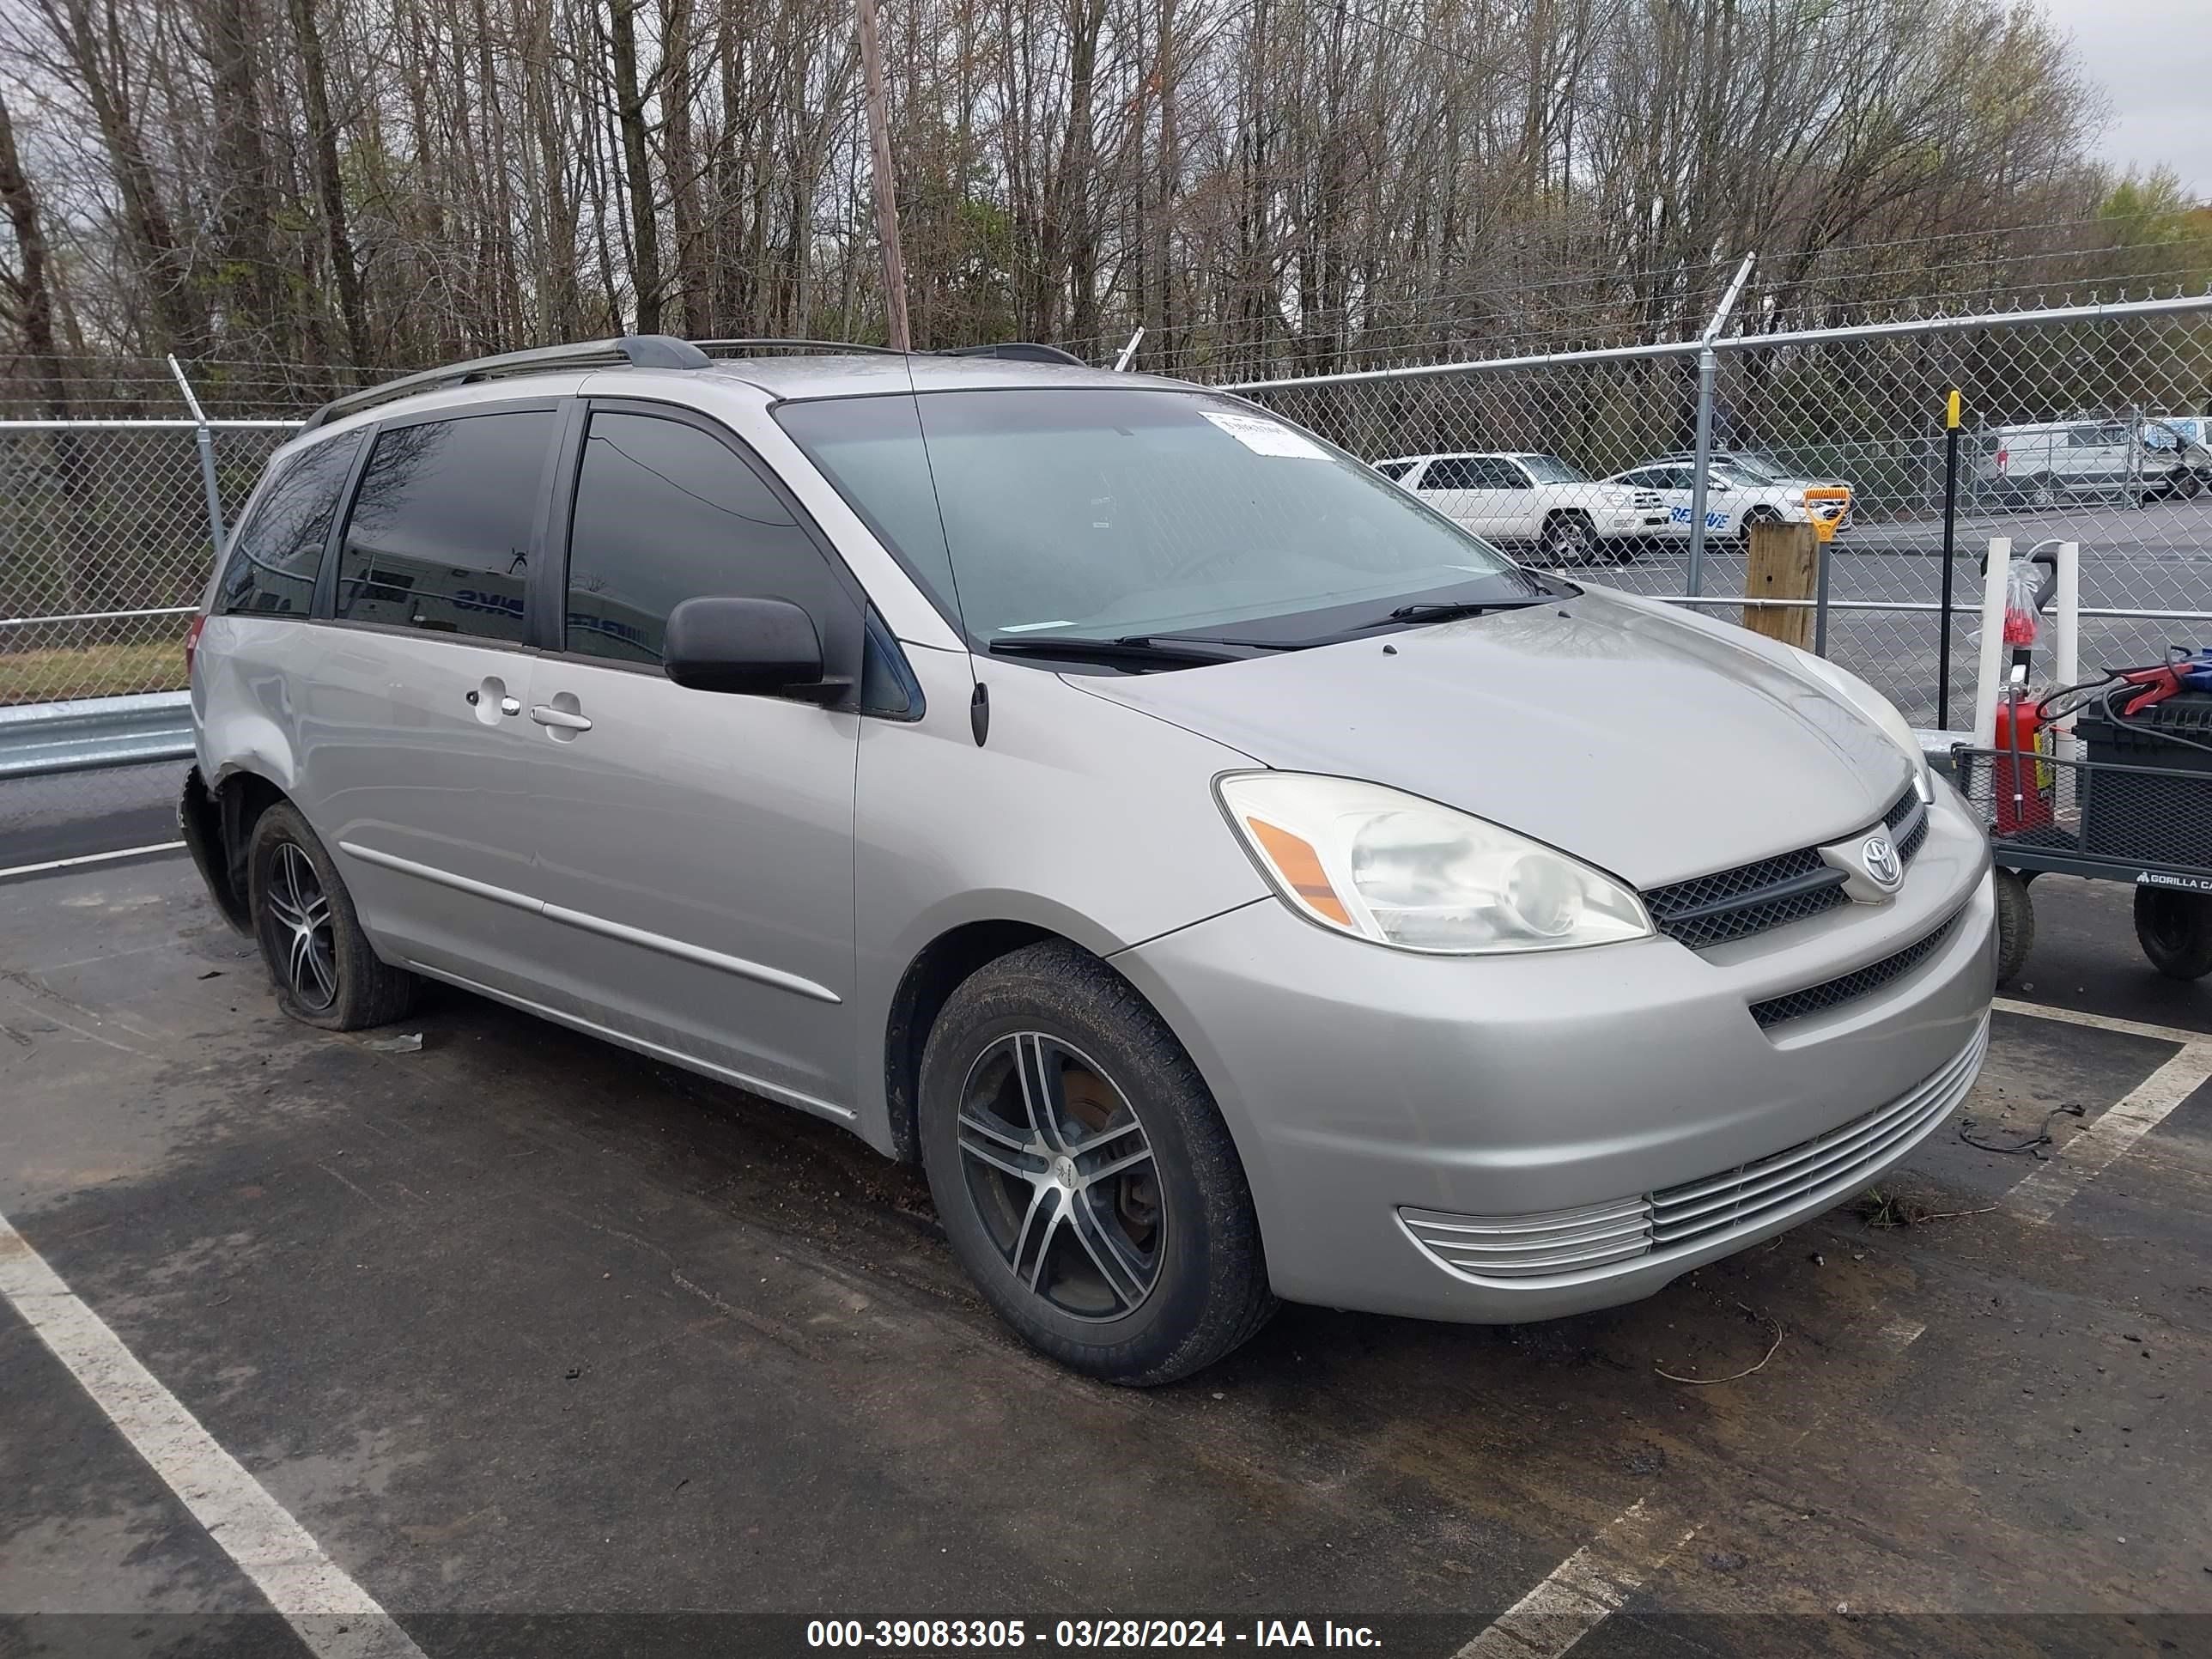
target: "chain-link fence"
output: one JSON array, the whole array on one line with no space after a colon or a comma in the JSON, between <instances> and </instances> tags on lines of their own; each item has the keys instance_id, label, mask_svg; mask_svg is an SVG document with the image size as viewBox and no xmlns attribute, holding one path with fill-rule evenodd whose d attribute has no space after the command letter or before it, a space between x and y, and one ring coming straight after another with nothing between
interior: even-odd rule
<instances>
[{"instance_id":1,"label":"chain-link fence","mask_svg":"<svg viewBox=\"0 0 2212 1659\"><path fill-rule=\"evenodd\" d=\"M1834 519L1821 552L1827 599L1820 629L1827 653L1887 692L1917 725L1966 726L1978 624L1979 561L1992 537L2011 538L2017 556L2046 539L2081 544L2084 669L2159 661L2167 645L2212 642L2212 295L1780 332L1719 333L1701 341L1242 384L1235 388L1365 457L1448 515L1533 561L1634 591L1705 604L1745 593L1747 536L1760 520ZM1938 632L1947 545L1957 595L1948 708L1938 708ZM1947 423L1955 392L1961 422L1954 438ZM1698 434L1709 457L1699 489Z\"/></svg>"},{"instance_id":2,"label":"chain-link fence","mask_svg":"<svg viewBox=\"0 0 2212 1659\"><path fill-rule=\"evenodd\" d=\"M172 690L184 684L181 641L209 572L213 535L193 422L0 422L0 706ZM270 454L297 423L224 422L211 430L218 494L228 514L245 501Z\"/></svg>"},{"instance_id":3,"label":"chain-link fence","mask_svg":"<svg viewBox=\"0 0 2212 1659\"><path fill-rule=\"evenodd\" d=\"M0 868L173 838L170 814L183 762L118 766L117 761L160 747L181 718L162 698L185 685L182 641L210 570L212 544L209 477L226 520L244 503L270 454L298 422L217 422L205 430L210 467L203 467L198 424L174 421L0 422ZM63 708L89 701L95 713Z\"/></svg>"},{"instance_id":4,"label":"chain-link fence","mask_svg":"<svg viewBox=\"0 0 2212 1659\"><path fill-rule=\"evenodd\" d=\"M2212 643L2212 295L1785 331L1714 329L1711 339L1247 383L1234 389L1343 443L1432 505L1529 561L1730 616L1747 580L1746 538L1758 522L1831 516L1818 635L1826 653L1887 693L1917 725L1967 726L1978 626L1978 559L1991 537L2081 544L2083 670L2157 661L2168 646ZM210 565L210 517L194 422L0 422L0 719L9 708L176 690L184 684L181 641ZM222 512L234 514L294 421L216 421L207 429ZM0 830L149 787L110 773L45 781L36 806L24 785L0 781ZM1948 707L1939 707L1937 641L1947 545L1956 592ZM1954 392L1961 424L1946 425Z\"/></svg>"}]
</instances>

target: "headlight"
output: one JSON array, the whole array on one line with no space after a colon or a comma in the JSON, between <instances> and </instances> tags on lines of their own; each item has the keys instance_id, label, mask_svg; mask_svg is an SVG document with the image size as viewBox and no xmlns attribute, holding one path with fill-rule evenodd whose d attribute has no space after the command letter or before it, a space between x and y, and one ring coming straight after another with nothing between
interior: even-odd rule
<instances>
[{"instance_id":1,"label":"headlight","mask_svg":"<svg viewBox=\"0 0 2212 1659\"><path fill-rule=\"evenodd\" d=\"M1932 781L1926 758L1911 726L1893 704L1864 681L1812 653L1791 646L1798 662L1851 708L1881 730L1907 757L1911 764L1915 791L1923 803L1933 802Z\"/></svg>"},{"instance_id":2,"label":"headlight","mask_svg":"<svg viewBox=\"0 0 2212 1659\"><path fill-rule=\"evenodd\" d=\"M1329 776L1268 772L1229 775L1218 781L1218 797L1232 825L1283 898L1315 921L1378 944L1432 955L1470 955L1571 948L1649 937L1653 927L1638 896L1616 880L1548 847L1456 810L1380 785Z\"/></svg>"}]
</instances>

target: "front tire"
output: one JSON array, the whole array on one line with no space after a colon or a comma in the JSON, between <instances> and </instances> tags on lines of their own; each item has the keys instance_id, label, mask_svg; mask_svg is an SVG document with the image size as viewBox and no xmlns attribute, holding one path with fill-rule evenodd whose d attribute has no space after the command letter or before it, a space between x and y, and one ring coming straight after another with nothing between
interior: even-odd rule
<instances>
[{"instance_id":1,"label":"front tire","mask_svg":"<svg viewBox=\"0 0 2212 1659\"><path fill-rule=\"evenodd\" d=\"M1127 982L1097 958L1062 940L1028 946L985 966L953 992L932 1029L922 1060L918 1113L923 1164L951 1249L997 1314L1034 1348L1079 1372L1121 1385L1149 1386L1182 1379L1228 1354L1257 1332L1274 1309L1248 1183L1225 1126L1194 1066L1165 1024Z\"/></svg>"},{"instance_id":2,"label":"front tire","mask_svg":"<svg viewBox=\"0 0 2212 1659\"><path fill-rule=\"evenodd\" d=\"M2197 981L2212 972L2212 895L2139 885L2134 897L2134 920L2139 942L2148 961L2163 975L2182 981Z\"/></svg>"},{"instance_id":3,"label":"front tire","mask_svg":"<svg viewBox=\"0 0 2212 1659\"><path fill-rule=\"evenodd\" d=\"M2015 871L1998 866L1992 871L1998 938L1998 958L1995 977L2000 985L2015 981L2024 967L2033 945L2035 926L2033 902L2026 880Z\"/></svg>"},{"instance_id":4,"label":"front tire","mask_svg":"<svg viewBox=\"0 0 2212 1659\"><path fill-rule=\"evenodd\" d=\"M254 823L248 848L249 904L253 927L281 1008L294 1018L322 1030L354 1030L402 1018L412 1005L420 983L414 975L380 962L368 942L348 890L328 854L296 809L281 802L267 809Z\"/></svg>"}]
</instances>

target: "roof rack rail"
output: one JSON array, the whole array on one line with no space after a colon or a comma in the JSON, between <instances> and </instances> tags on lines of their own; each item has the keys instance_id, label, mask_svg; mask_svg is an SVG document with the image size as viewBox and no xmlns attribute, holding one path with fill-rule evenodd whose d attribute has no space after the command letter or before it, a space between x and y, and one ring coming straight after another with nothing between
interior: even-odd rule
<instances>
[{"instance_id":1,"label":"roof rack rail","mask_svg":"<svg viewBox=\"0 0 2212 1659\"><path fill-rule=\"evenodd\" d=\"M952 356L984 356L1018 361L1085 367L1091 367L1084 359L1060 347L1032 342L1006 342L987 344L945 349L934 354Z\"/></svg>"},{"instance_id":2,"label":"roof rack rail","mask_svg":"<svg viewBox=\"0 0 2212 1659\"><path fill-rule=\"evenodd\" d=\"M471 360L401 377L336 398L319 408L301 428L307 432L341 416L422 391L515 375L601 366L693 370L711 362L695 344L665 334L650 334L520 350Z\"/></svg>"},{"instance_id":3,"label":"roof rack rail","mask_svg":"<svg viewBox=\"0 0 2212 1659\"><path fill-rule=\"evenodd\" d=\"M691 343L702 351L720 350L739 352L768 348L784 348L829 354L856 354L906 356L892 347L851 342L841 342L801 337L744 337L724 338L712 338Z\"/></svg>"}]
</instances>

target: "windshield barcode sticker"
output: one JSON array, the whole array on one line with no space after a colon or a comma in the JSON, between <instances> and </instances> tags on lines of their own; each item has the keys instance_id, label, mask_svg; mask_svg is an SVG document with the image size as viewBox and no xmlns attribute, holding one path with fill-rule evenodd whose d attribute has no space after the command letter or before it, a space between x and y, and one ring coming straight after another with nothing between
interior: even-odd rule
<instances>
[{"instance_id":1,"label":"windshield barcode sticker","mask_svg":"<svg viewBox=\"0 0 2212 1659\"><path fill-rule=\"evenodd\" d=\"M1327 459L1326 453L1309 439L1285 426L1256 416L1208 410L1200 411L1204 418L1255 453L1263 455L1303 459Z\"/></svg>"}]
</instances>

